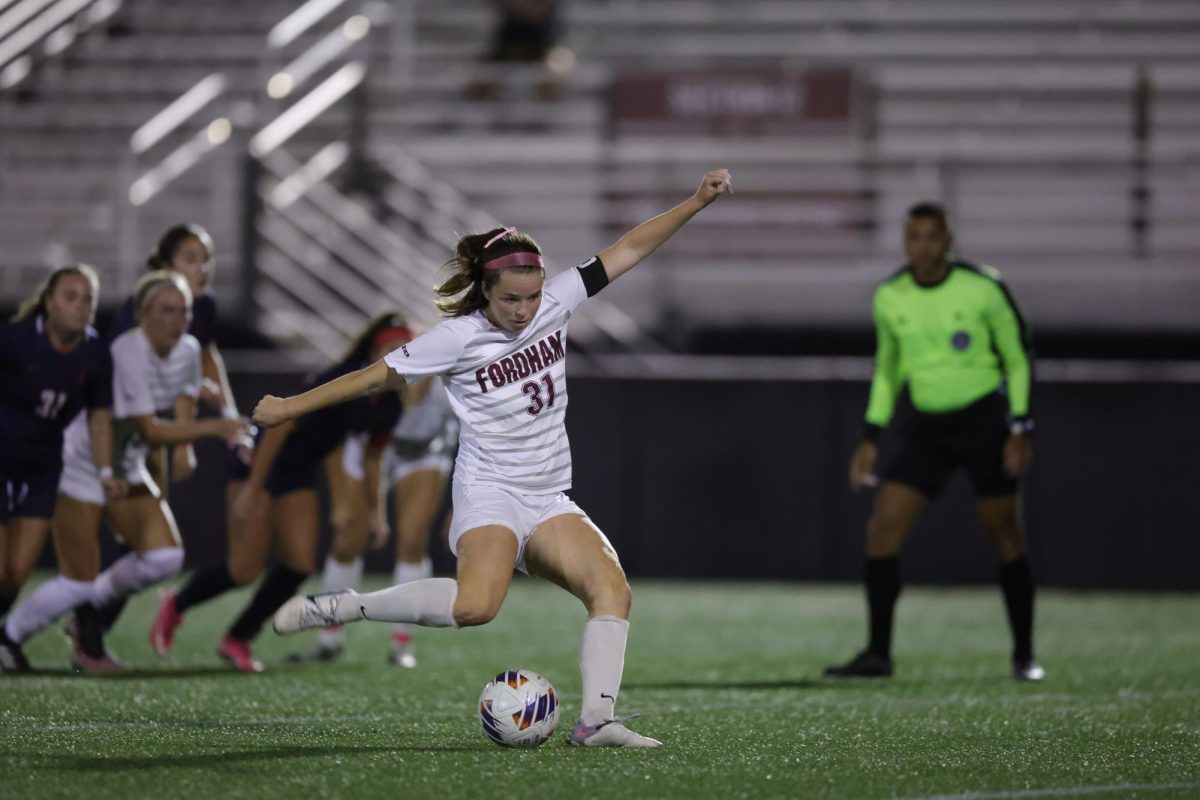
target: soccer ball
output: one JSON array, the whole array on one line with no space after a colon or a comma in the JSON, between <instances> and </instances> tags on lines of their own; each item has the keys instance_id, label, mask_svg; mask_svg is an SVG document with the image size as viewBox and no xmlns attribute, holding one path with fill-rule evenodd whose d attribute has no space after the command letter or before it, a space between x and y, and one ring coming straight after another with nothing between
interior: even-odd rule
<instances>
[{"instance_id":1,"label":"soccer ball","mask_svg":"<svg viewBox=\"0 0 1200 800\"><path fill-rule=\"evenodd\" d=\"M512 747L536 747L547 741L554 733L558 720L558 701L556 692L547 679L529 670L518 669L500 673L484 687L479 700L479 715L483 730L488 737L501 746Z\"/></svg>"}]
</instances>

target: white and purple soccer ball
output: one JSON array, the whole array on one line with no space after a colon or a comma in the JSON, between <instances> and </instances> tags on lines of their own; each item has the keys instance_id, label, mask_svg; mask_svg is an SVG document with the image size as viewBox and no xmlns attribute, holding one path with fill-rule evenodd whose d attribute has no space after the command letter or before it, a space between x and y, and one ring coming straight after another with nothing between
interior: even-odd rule
<instances>
[{"instance_id":1,"label":"white and purple soccer ball","mask_svg":"<svg viewBox=\"0 0 1200 800\"><path fill-rule=\"evenodd\" d=\"M555 690L546 678L529 670L517 669L500 673L484 687L479 700L479 717L485 734L498 745L509 747L536 747L547 741L554 733L558 720L558 699Z\"/></svg>"}]
</instances>

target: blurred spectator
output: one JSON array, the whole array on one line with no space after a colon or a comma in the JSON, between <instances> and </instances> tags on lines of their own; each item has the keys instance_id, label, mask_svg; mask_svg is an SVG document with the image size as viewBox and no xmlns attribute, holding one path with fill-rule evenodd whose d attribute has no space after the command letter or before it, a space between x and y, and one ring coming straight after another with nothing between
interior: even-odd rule
<instances>
[{"instance_id":1,"label":"blurred spectator","mask_svg":"<svg viewBox=\"0 0 1200 800\"><path fill-rule=\"evenodd\" d=\"M574 54L560 42L563 32L561 5L557 0L492 0L497 12L490 49L479 62L468 92L471 97L481 100L497 100L502 93L494 75L492 64L541 64L546 72L536 84L535 95L541 101L555 101L562 95L562 83L573 68L575 61Z\"/></svg>"}]
</instances>

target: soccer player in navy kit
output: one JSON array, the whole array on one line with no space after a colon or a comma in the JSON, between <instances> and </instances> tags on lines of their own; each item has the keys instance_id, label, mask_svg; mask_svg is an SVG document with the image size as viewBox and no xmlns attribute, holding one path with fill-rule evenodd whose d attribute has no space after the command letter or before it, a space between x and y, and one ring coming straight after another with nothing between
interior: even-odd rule
<instances>
[{"instance_id":1,"label":"soccer player in navy kit","mask_svg":"<svg viewBox=\"0 0 1200 800\"><path fill-rule=\"evenodd\" d=\"M98 300L99 280L93 268L78 263L54 270L34 295L21 306L11 323L0 326L0 438L5 444L0 450L0 618L7 614L33 568L45 542L53 512L62 465L63 431L77 413L86 408L92 436L94 457L107 497L120 497L125 485L112 474L112 365L108 347L91 326ZM18 645L9 641L0 628L0 666L6 671L29 671L29 665Z\"/></svg>"}]
</instances>

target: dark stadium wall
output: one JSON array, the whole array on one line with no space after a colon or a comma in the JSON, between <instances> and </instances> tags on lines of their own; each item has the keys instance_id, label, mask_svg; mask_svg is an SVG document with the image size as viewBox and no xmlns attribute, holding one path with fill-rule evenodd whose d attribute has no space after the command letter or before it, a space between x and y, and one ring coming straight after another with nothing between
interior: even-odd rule
<instances>
[{"instance_id":1,"label":"dark stadium wall","mask_svg":"<svg viewBox=\"0 0 1200 800\"><path fill-rule=\"evenodd\" d=\"M859 433L867 386L848 382L663 381L572 378L568 421L575 467L574 496L611 538L631 576L756 578L835 581L857 580L861 574L863 533L871 498L852 494L846 486L847 459ZM1034 469L1026 484L1026 515L1033 572L1041 585L1086 588L1200 589L1200 428L1192 421L1200 402L1200 385L1047 384L1036 390L1037 431ZM920 522L902 553L905 581L934 584L994 582L995 568L965 480L960 476ZM202 445L201 466L195 481L174 491L173 500L188 548L188 564L210 563L224 553L224 519L220 502L221 445ZM278 393L298 384L294 376L236 376L236 393L246 404L266 391ZM442 543L435 547L435 564L445 572L453 565ZM367 567L391 571L387 553L371 554ZM895 438L885 437L885 455Z\"/></svg>"}]
</instances>

